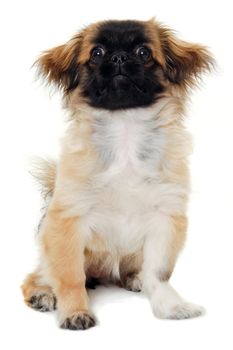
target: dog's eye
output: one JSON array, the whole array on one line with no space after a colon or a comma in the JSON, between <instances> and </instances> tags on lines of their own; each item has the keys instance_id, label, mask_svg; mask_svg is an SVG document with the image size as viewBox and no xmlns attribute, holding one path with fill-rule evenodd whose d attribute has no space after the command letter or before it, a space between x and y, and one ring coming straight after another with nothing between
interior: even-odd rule
<instances>
[{"instance_id":1,"label":"dog's eye","mask_svg":"<svg viewBox=\"0 0 233 350\"><path fill-rule=\"evenodd\" d=\"M101 47L96 47L92 50L91 55L91 57L92 61L97 62L104 56L105 52L103 48Z\"/></svg>"},{"instance_id":2,"label":"dog's eye","mask_svg":"<svg viewBox=\"0 0 233 350\"><path fill-rule=\"evenodd\" d=\"M144 62L146 62L150 59L151 55L150 49L149 49L146 47L139 47L136 51L137 56Z\"/></svg>"}]
</instances>

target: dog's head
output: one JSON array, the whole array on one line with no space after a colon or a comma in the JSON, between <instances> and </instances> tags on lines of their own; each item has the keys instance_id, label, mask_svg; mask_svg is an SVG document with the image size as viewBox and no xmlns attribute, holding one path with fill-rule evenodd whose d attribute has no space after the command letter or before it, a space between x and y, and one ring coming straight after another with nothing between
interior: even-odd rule
<instances>
[{"instance_id":1,"label":"dog's head","mask_svg":"<svg viewBox=\"0 0 233 350\"><path fill-rule=\"evenodd\" d=\"M126 21L106 21L90 25L65 44L45 52L37 62L40 68L40 72L47 78L48 82L53 83L63 89L65 96L70 96L93 107L111 110L148 106L154 103L172 87L185 91L197 81L202 72L208 70L212 64L212 59L205 47L195 44L188 43L178 39L171 30L153 20L147 21L138 21L128 20Z\"/></svg>"}]
</instances>

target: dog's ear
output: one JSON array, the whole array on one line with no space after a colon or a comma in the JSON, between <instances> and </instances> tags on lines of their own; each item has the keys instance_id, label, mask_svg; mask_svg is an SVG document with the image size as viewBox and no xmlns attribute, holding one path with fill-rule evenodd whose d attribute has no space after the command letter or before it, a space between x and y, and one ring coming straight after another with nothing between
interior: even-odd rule
<instances>
[{"instance_id":1,"label":"dog's ear","mask_svg":"<svg viewBox=\"0 0 233 350\"><path fill-rule=\"evenodd\" d=\"M203 45L189 43L178 39L170 29L160 26L159 31L161 46L164 56L164 69L165 75L170 82L177 84L183 85L186 87L195 85L199 79L202 73L210 70L214 66L214 61L207 49Z\"/></svg>"},{"instance_id":2,"label":"dog's ear","mask_svg":"<svg viewBox=\"0 0 233 350\"><path fill-rule=\"evenodd\" d=\"M56 47L44 52L35 63L38 68L39 74L46 79L49 84L53 83L58 87L62 89L66 92L69 92L77 86L79 82L79 71L78 56L80 51L82 38L80 36L76 36L66 43L66 44Z\"/></svg>"}]
</instances>

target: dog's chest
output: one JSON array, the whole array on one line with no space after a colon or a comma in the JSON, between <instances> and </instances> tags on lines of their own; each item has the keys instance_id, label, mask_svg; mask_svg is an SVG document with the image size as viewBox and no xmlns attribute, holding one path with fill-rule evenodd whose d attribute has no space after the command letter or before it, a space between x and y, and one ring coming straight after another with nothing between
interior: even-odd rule
<instances>
[{"instance_id":1,"label":"dog's chest","mask_svg":"<svg viewBox=\"0 0 233 350\"><path fill-rule=\"evenodd\" d=\"M94 203L91 211L90 220L91 225L94 231L99 233L107 240L108 244L121 251L126 252L133 251L140 249L145 232L146 224L149 220L154 210L154 193L157 187L156 184L159 174L159 169L165 141L164 136L161 130L155 128L152 120L142 121L138 121L121 118L110 120L97 124L93 137L93 141L102 170L94 176L92 186L92 192Z\"/></svg>"},{"instance_id":2,"label":"dog's chest","mask_svg":"<svg viewBox=\"0 0 233 350\"><path fill-rule=\"evenodd\" d=\"M137 118L121 117L116 116L115 118L101 119L95 124L95 130L93 134L93 140L94 146L97 151L98 159L102 163L104 170L102 173L105 177L116 177L120 178L123 171L130 172L132 176L137 177L143 174L148 176L153 175L160 162L165 141L164 134L161 128L157 128L154 120L152 119L141 120Z\"/></svg>"}]
</instances>

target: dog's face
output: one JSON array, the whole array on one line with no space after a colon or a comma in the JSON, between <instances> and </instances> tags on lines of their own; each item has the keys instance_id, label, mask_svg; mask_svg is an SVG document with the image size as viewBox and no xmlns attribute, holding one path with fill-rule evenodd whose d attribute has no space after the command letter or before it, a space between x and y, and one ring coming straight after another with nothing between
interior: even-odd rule
<instances>
[{"instance_id":1,"label":"dog's face","mask_svg":"<svg viewBox=\"0 0 233 350\"><path fill-rule=\"evenodd\" d=\"M83 95L88 98L90 104L95 107L99 107L112 110L123 108L127 108L150 105L164 90L159 73L160 73L160 65L152 55L152 50L150 46L153 45L145 31L144 25L140 23L127 21L123 22L112 21L102 24L93 40L93 48L90 53L90 58L86 64L86 78L83 82Z\"/></svg>"},{"instance_id":2,"label":"dog's face","mask_svg":"<svg viewBox=\"0 0 233 350\"><path fill-rule=\"evenodd\" d=\"M146 22L129 20L127 21L106 21L91 25L75 36L67 43L44 53L38 61L42 74L47 77L48 81L56 84L63 89L66 97L72 96L73 99L77 99L77 103L85 103L95 108L114 110L148 106L154 103L173 86L183 92L196 81L202 71L209 69L212 60L205 48L201 46L187 43L176 38L172 31L152 20Z\"/></svg>"}]
</instances>

